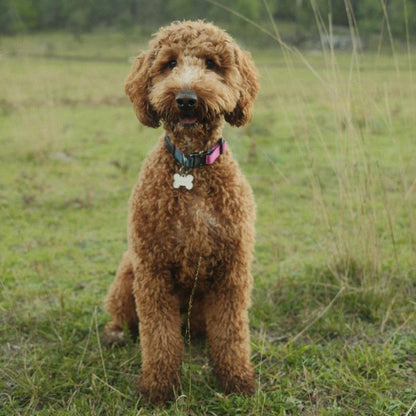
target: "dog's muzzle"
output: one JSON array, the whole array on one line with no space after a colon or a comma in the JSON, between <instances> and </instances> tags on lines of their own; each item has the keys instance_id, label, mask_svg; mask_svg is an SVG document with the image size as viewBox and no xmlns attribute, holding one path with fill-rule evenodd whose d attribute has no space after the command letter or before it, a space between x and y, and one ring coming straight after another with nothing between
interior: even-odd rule
<instances>
[{"instance_id":1,"label":"dog's muzzle","mask_svg":"<svg viewBox=\"0 0 416 416\"><path fill-rule=\"evenodd\" d=\"M176 95L175 99L177 108L180 112L180 121L182 125L187 126L193 126L198 120L195 115L195 111L197 107L198 102L198 98L196 94L193 90L180 90Z\"/></svg>"}]
</instances>

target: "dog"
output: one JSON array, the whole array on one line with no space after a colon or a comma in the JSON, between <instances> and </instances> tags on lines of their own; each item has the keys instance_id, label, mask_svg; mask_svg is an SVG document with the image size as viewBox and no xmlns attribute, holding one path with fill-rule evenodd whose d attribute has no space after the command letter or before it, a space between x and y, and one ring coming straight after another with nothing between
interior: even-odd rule
<instances>
[{"instance_id":1,"label":"dog","mask_svg":"<svg viewBox=\"0 0 416 416\"><path fill-rule=\"evenodd\" d=\"M130 198L128 224L128 245L106 299L106 309L113 317L105 327L103 337L106 344L124 344L126 327L139 336L142 352L142 373L137 385L143 399L152 403L161 403L171 399L179 384L184 341L182 331L183 311L188 319L192 338L205 335L209 345L210 362L225 393L254 394L256 385L256 375L250 359L249 323L248 314L252 284L251 267L255 234L255 204L252 191L222 135L224 125L242 126L251 120L254 101L259 88L258 74L250 54L240 49L228 33L205 21L183 21L161 28L149 44L149 48L136 58L124 88L133 105L139 121L146 126L157 128L162 122L164 132L144 163Z\"/></svg>"}]
</instances>

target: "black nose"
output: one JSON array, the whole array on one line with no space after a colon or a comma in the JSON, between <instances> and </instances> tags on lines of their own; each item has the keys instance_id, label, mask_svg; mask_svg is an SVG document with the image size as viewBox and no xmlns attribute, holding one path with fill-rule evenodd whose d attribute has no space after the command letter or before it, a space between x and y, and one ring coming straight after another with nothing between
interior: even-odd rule
<instances>
[{"instance_id":1,"label":"black nose","mask_svg":"<svg viewBox=\"0 0 416 416\"><path fill-rule=\"evenodd\" d=\"M177 106L180 110L185 111L189 111L194 110L197 104L198 98L195 92L191 90L183 90L178 92L175 98Z\"/></svg>"}]
</instances>

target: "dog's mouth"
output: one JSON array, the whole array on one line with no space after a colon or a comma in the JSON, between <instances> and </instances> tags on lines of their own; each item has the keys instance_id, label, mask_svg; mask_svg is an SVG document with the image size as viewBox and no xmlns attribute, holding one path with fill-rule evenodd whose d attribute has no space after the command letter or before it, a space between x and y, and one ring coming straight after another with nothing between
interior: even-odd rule
<instances>
[{"instance_id":1,"label":"dog's mouth","mask_svg":"<svg viewBox=\"0 0 416 416\"><path fill-rule=\"evenodd\" d=\"M198 125L198 117L189 115L182 115L179 117L179 121L182 126L186 128L194 127L197 123Z\"/></svg>"}]
</instances>

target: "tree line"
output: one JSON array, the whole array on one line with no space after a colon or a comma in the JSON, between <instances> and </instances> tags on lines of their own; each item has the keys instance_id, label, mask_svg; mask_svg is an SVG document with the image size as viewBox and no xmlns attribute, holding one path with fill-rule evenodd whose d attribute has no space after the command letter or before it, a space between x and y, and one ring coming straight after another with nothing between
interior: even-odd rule
<instances>
[{"instance_id":1,"label":"tree line","mask_svg":"<svg viewBox=\"0 0 416 416\"><path fill-rule=\"evenodd\" d=\"M343 26L356 25L362 36L388 28L395 37L405 39L410 35L416 34L416 0L221 0L11 0L0 0L0 33L7 34L39 30L66 29L79 33L105 26L127 28L137 25L157 26L176 19L201 18L228 25L233 25L235 29L244 32L249 30L247 23L237 13L258 23L267 25L271 16L277 21L287 21L295 23L299 30L309 31L317 27L316 20L321 19L325 22L331 21L334 26Z\"/></svg>"}]
</instances>

